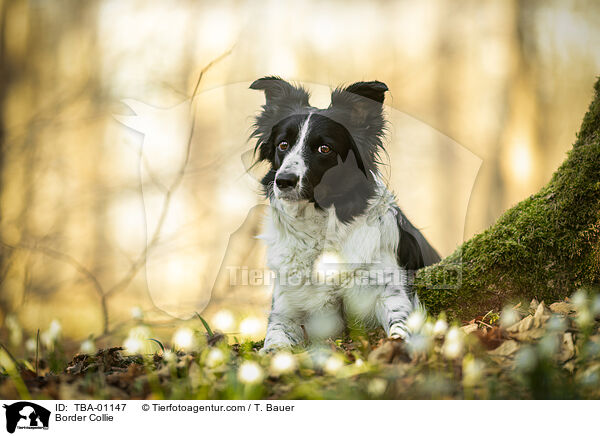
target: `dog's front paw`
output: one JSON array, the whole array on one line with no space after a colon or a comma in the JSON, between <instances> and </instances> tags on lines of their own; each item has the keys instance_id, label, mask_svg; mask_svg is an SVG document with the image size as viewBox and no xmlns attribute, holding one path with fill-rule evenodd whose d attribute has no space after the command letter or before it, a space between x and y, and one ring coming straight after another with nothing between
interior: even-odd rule
<instances>
[{"instance_id":1,"label":"dog's front paw","mask_svg":"<svg viewBox=\"0 0 600 436\"><path fill-rule=\"evenodd\" d=\"M281 350L290 349L292 345L285 343L272 343L268 344L266 342L263 348L259 350L259 355L265 355L274 353Z\"/></svg>"},{"instance_id":2,"label":"dog's front paw","mask_svg":"<svg viewBox=\"0 0 600 436\"><path fill-rule=\"evenodd\" d=\"M388 337L391 339L400 339L405 340L407 339L409 335L407 330L405 326L400 324L396 324L392 325L389 331Z\"/></svg>"}]
</instances>

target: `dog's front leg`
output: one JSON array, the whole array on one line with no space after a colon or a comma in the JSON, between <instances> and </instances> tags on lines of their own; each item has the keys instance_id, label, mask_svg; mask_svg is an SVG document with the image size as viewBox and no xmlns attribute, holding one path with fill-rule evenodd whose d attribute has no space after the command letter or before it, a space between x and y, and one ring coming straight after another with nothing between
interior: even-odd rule
<instances>
[{"instance_id":1,"label":"dog's front leg","mask_svg":"<svg viewBox=\"0 0 600 436\"><path fill-rule=\"evenodd\" d=\"M300 323L299 314L292 310L284 297L281 296L276 287L273 298L273 302L268 324L262 353L271 352L283 348L289 348L302 342L304 338L304 332Z\"/></svg>"},{"instance_id":2,"label":"dog's front leg","mask_svg":"<svg viewBox=\"0 0 600 436\"><path fill-rule=\"evenodd\" d=\"M409 297L405 286L394 284L387 284L381 291L381 293L376 303L375 311L377 319L385 331L388 337L406 339L409 333L405 323L414 306Z\"/></svg>"},{"instance_id":3,"label":"dog's front leg","mask_svg":"<svg viewBox=\"0 0 600 436\"><path fill-rule=\"evenodd\" d=\"M272 352L278 349L289 348L300 343L304 338L304 334L301 326L297 321L279 313L273 312L270 315L262 353Z\"/></svg>"}]
</instances>

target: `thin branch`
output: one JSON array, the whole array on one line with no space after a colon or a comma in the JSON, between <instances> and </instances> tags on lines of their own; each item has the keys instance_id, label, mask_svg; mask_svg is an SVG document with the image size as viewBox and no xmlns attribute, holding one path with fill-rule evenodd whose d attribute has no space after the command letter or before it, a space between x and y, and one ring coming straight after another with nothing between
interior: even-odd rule
<instances>
[{"instance_id":1,"label":"thin branch","mask_svg":"<svg viewBox=\"0 0 600 436\"><path fill-rule=\"evenodd\" d=\"M194 99L197 94L201 80L202 80L204 74L214 65L219 62L226 57L231 54L235 46L232 46L229 50L225 52L218 57L213 60L204 67L200 72L193 92L191 98Z\"/></svg>"},{"instance_id":2,"label":"thin branch","mask_svg":"<svg viewBox=\"0 0 600 436\"><path fill-rule=\"evenodd\" d=\"M194 131L196 108L192 106L192 122L188 138L185 159L175 179L166 192L159 219L152 237L150 241L122 279L105 292L103 287L95 275L75 258L70 255L48 247L22 244L13 245L0 241L0 245L13 250L21 249L39 252L69 265L85 278L91 282L100 299L103 321L102 337L110 334L108 307L107 301L109 297L124 289L130 284L146 261L148 253L158 241L169 208L173 193L179 186L184 177L185 171L190 159L192 139ZM207 64L200 72L191 97L193 105L193 100L197 94L203 76L211 67L232 53L233 47Z\"/></svg>"},{"instance_id":3,"label":"thin branch","mask_svg":"<svg viewBox=\"0 0 600 436\"><path fill-rule=\"evenodd\" d=\"M99 295L103 295L103 289L97 278L95 277L93 273L73 257L67 254L48 247L24 244L12 245L2 241L0 241L0 245L13 250L22 250L37 251L57 260L59 260L71 265L75 270L86 277L93 284L96 291Z\"/></svg>"},{"instance_id":4,"label":"thin branch","mask_svg":"<svg viewBox=\"0 0 600 436\"><path fill-rule=\"evenodd\" d=\"M38 327L37 331L36 340L36 346L35 365L35 370L36 378L38 375L38 361L39 349L40 331Z\"/></svg>"},{"instance_id":5,"label":"thin branch","mask_svg":"<svg viewBox=\"0 0 600 436\"><path fill-rule=\"evenodd\" d=\"M21 250L36 251L41 253L56 260L61 261L71 266L79 273L92 283L94 289L100 298L103 318L103 331L107 331L109 322L106 295L102 286L96 276L76 259L70 255L56 250L49 247L23 244L13 245L0 241L0 245L13 250Z\"/></svg>"},{"instance_id":6,"label":"thin branch","mask_svg":"<svg viewBox=\"0 0 600 436\"><path fill-rule=\"evenodd\" d=\"M0 343L0 348L4 349L8 356L13 362L17 368L20 368L21 366L17 360L12 354L6 346L2 343Z\"/></svg>"},{"instance_id":7,"label":"thin branch","mask_svg":"<svg viewBox=\"0 0 600 436\"><path fill-rule=\"evenodd\" d=\"M191 126L187 141L186 152L185 158L175 178L169 187L164 197L160 216L151 239L142 252L133 264L128 273L117 283L106 292L107 297L121 291L127 287L135 277L145 262L148 254L154 247L159 240L163 225L166 218L171 200L174 193L181 183L185 174L185 170L188 165L191 154L191 148L195 122L196 107L192 106ZM205 73L214 65L232 52L232 48L215 59L208 64L201 70L193 92L191 97L193 106L193 100L197 94L202 79Z\"/></svg>"},{"instance_id":8,"label":"thin branch","mask_svg":"<svg viewBox=\"0 0 600 436\"><path fill-rule=\"evenodd\" d=\"M153 322L147 321L139 322L129 319L121 322L112 327L109 331L105 332L98 336L94 337L94 340L97 341L111 336L129 325L141 325L149 327L159 328L166 327L171 327L177 324L177 320L159 321Z\"/></svg>"}]
</instances>

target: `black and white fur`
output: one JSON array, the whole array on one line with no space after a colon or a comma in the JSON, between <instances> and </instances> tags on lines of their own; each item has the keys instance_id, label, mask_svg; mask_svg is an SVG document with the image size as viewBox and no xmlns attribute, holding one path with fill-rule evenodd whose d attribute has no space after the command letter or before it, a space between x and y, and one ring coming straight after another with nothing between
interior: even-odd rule
<instances>
[{"instance_id":1,"label":"black and white fur","mask_svg":"<svg viewBox=\"0 0 600 436\"><path fill-rule=\"evenodd\" d=\"M382 182L377 168L385 125L382 107L387 86L379 81L361 82L333 91L329 108L320 109L310 106L308 92L277 77L265 77L254 82L249 88L265 91L266 103L256 119L253 137L257 138L256 148L257 162L266 161L271 166L262 183L271 206L262 238L267 244L267 264L277 275L264 347L268 351L301 343L307 335L309 339L334 336L344 330L344 319L350 316L369 326L381 325L389 337L407 338L406 319L418 305L417 296L410 294L406 273L439 261L439 256L420 233L401 212L393 195ZM310 280L312 272L327 256L336 258L344 278L333 282ZM379 280L356 280L360 273L363 279L370 273Z\"/></svg>"}]
</instances>

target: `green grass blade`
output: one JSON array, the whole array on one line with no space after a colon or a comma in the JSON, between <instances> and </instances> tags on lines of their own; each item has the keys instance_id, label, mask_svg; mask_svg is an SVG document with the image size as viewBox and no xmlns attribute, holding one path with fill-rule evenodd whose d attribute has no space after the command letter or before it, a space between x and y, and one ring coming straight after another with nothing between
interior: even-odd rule
<instances>
[{"instance_id":1,"label":"green grass blade","mask_svg":"<svg viewBox=\"0 0 600 436\"><path fill-rule=\"evenodd\" d=\"M197 312L195 312L198 317L202 323L206 330L210 338L211 336L211 339L214 335L214 334L212 330L206 320Z\"/></svg>"},{"instance_id":2,"label":"green grass blade","mask_svg":"<svg viewBox=\"0 0 600 436\"><path fill-rule=\"evenodd\" d=\"M158 340L153 338L150 338L146 340L152 341L158 344L160 347L163 353L165 352L165 348L162 343Z\"/></svg>"}]
</instances>

